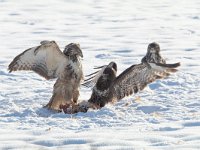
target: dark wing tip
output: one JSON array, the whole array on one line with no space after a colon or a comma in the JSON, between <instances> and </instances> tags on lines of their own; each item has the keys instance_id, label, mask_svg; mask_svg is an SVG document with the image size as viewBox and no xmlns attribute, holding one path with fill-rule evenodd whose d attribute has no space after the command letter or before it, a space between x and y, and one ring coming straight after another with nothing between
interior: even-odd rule
<instances>
[{"instance_id":1,"label":"dark wing tip","mask_svg":"<svg viewBox=\"0 0 200 150\"><path fill-rule=\"evenodd\" d=\"M178 63L171 64L171 66L169 63L169 67L175 68L180 66L181 65L179 61Z\"/></svg>"},{"instance_id":2,"label":"dark wing tip","mask_svg":"<svg viewBox=\"0 0 200 150\"><path fill-rule=\"evenodd\" d=\"M176 68L176 67L179 67L181 65L180 62L177 63L171 64L171 67ZM170 65L170 64L169 64ZM170 67L170 66L169 67Z\"/></svg>"},{"instance_id":3,"label":"dark wing tip","mask_svg":"<svg viewBox=\"0 0 200 150\"><path fill-rule=\"evenodd\" d=\"M8 72L11 73L13 70L10 68L8 68Z\"/></svg>"},{"instance_id":4,"label":"dark wing tip","mask_svg":"<svg viewBox=\"0 0 200 150\"><path fill-rule=\"evenodd\" d=\"M11 73L12 71L12 69L10 68L8 68L8 72Z\"/></svg>"},{"instance_id":5,"label":"dark wing tip","mask_svg":"<svg viewBox=\"0 0 200 150\"><path fill-rule=\"evenodd\" d=\"M176 67L181 66L181 63L179 61L177 64L178 66Z\"/></svg>"},{"instance_id":6,"label":"dark wing tip","mask_svg":"<svg viewBox=\"0 0 200 150\"><path fill-rule=\"evenodd\" d=\"M16 57L9 65L8 68L9 73L12 73L10 72L14 71L14 67L17 61Z\"/></svg>"},{"instance_id":7,"label":"dark wing tip","mask_svg":"<svg viewBox=\"0 0 200 150\"><path fill-rule=\"evenodd\" d=\"M156 63L156 65L163 67L172 68L176 68L180 66L181 65L179 61L178 63L170 64L166 64Z\"/></svg>"},{"instance_id":8,"label":"dark wing tip","mask_svg":"<svg viewBox=\"0 0 200 150\"><path fill-rule=\"evenodd\" d=\"M18 70L17 66L14 65L16 65L18 60L20 60L20 57L26 53L28 51L32 49L30 48L26 50L20 54L15 57L9 65L8 67L9 73L13 71L14 71Z\"/></svg>"}]
</instances>

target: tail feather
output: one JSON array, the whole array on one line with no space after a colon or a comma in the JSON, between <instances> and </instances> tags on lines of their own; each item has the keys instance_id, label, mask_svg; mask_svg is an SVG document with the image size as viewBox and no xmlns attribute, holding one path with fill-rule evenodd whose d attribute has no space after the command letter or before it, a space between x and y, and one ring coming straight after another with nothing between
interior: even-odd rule
<instances>
[{"instance_id":1,"label":"tail feather","mask_svg":"<svg viewBox=\"0 0 200 150\"><path fill-rule=\"evenodd\" d=\"M181 65L179 61L178 63L170 64L166 64L156 63L157 66L165 67L170 68L176 68L180 66Z\"/></svg>"}]
</instances>

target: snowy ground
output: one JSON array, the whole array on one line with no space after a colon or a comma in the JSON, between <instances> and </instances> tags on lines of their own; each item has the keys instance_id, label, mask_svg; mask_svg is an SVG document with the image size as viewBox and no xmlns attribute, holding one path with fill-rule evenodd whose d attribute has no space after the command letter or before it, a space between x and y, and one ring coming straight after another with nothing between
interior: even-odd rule
<instances>
[{"instance_id":1,"label":"snowy ground","mask_svg":"<svg viewBox=\"0 0 200 150\"><path fill-rule=\"evenodd\" d=\"M13 0L0 0L0 117L0 149L93 149L104 150L113 149L153 149L200 149L200 57L200 0L161 0L141 1L125 0L103 0L99 1L93 0L51 0L42 2L39 0L30 1L24 0L17 1ZM145 90L137 94L123 100L114 105L108 105L103 109L96 111L92 110L85 114L79 113L74 115L58 114L52 114L41 107L48 102L51 96L52 88L54 81L47 81L34 73L30 72L16 72L9 74L7 70L7 66L15 56L27 48L38 45L41 40L56 40L62 49L67 44L71 42L79 42L83 50L84 56L83 64L84 68L84 73L88 74L92 72L92 67L105 64L111 61L116 61L120 72L133 64L138 63L145 54L148 43L155 41L160 43L163 55L168 62L181 62L180 71L165 80L160 80L152 84ZM81 86L81 93L80 100L87 100L90 96L91 91Z\"/></svg>"}]
</instances>

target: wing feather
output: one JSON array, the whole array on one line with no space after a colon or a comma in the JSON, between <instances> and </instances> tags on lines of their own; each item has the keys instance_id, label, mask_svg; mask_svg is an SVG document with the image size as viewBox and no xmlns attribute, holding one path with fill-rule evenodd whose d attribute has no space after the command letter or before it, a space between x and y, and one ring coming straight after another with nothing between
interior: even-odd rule
<instances>
[{"instance_id":1,"label":"wing feather","mask_svg":"<svg viewBox=\"0 0 200 150\"><path fill-rule=\"evenodd\" d=\"M64 70L64 69L63 65L68 63L66 62L68 61L64 54L61 52L58 46L55 41L42 41L40 45L26 50L14 58L12 62L9 64L8 68L9 72L20 70L31 70L37 73L47 79L49 79L56 78L60 76Z\"/></svg>"},{"instance_id":2,"label":"wing feather","mask_svg":"<svg viewBox=\"0 0 200 150\"><path fill-rule=\"evenodd\" d=\"M81 85L88 87L92 87L97 83L98 79L102 76L104 71L107 66L108 65L104 65L104 66L93 68L95 69L99 69L99 70L88 75L85 77L89 77L86 79L85 79L83 84Z\"/></svg>"},{"instance_id":3,"label":"wing feather","mask_svg":"<svg viewBox=\"0 0 200 150\"><path fill-rule=\"evenodd\" d=\"M112 86L111 87L111 91L113 95L113 99L118 100L130 95L133 93L137 93L139 91L143 90L147 85L148 84L156 80L156 79L160 79L169 76L171 72L174 72L174 68L180 66L180 63L170 64L163 64L147 63L142 63L140 64L131 66L119 75L114 81Z\"/></svg>"},{"instance_id":4,"label":"wing feather","mask_svg":"<svg viewBox=\"0 0 200 150\"><path fill-rule=\"evenodd\" d=\"M116 63L112 61L113 62L111 62L107 65L100 66L98 67L93 68L95 69L99 69L99 70L88 75L85 77L89 77L85 80L84 79L84 83L81 85L88 87L94 87L97 82L99 79L103 74L105 69L110 67L114 69L115 73L117 72L117 65Z\"/></svg>"}]
</instances>

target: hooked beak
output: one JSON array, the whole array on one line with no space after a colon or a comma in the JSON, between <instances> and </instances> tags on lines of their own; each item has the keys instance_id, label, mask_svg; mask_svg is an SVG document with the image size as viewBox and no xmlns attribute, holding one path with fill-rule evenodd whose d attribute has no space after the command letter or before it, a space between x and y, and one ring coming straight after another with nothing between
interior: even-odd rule
<instances>
[{"instance_id":1,"label":"hooked beak","mask_svg":"<svg viewBox=\"0 0 200 150\"><path fill-rule=\"evenodd\" d=\"M76 43L77 48L78 46L79 56L83 58L83 54L81 48L80 49L80 44L78 43Z\"/></svg>"},{"instance_id":2,"label":"hooked beak","mask_svg":"<svg viewBox=\"0 0 200 150\"><path fill-rule=\"evenodd\" d=\"M83 54L81 50L80 52L80 57L84 58L83 57Z\"/></svg>"}]
</instances>

